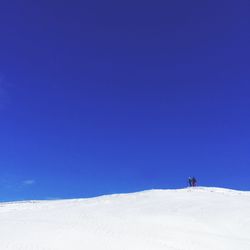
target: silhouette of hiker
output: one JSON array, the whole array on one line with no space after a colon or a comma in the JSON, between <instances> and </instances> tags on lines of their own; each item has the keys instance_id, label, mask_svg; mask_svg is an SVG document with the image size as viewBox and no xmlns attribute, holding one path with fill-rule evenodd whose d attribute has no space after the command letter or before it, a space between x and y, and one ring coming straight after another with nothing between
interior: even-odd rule
<instances>
[{"instance_id":1,"label":"silhouette of hiker","mask_svg":"<svg viewBox=\"0 0 250 250\"><path fill-rule=\"evenodd\" d=\"M188 181L189 187L193 186L192 185L192 178L190 177L189 176Z\"/></svg>"},{"instance_id":2,"label":"silhouette of hiker","mask_svg":"<svg viewBox=\"0 0 250 250\"><path fill-rule=\"evenodd\" d=\"M197 181L195 177L192 177L192 185L194 188L197 184Z\"/></svg>"}]
</instances>

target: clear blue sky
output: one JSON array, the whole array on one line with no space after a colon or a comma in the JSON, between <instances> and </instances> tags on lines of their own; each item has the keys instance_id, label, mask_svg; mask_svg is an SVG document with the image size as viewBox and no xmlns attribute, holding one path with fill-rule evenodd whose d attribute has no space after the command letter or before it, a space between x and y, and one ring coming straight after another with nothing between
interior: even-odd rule
<instances>
[{"instance_id":1,"label":"clear blue sky","mask_svg":"<svg viewBox=\"0 0 250 250\"><path fill-rule=\"evenodd\" d=\"M237 189L250 190L250 76L249 69L250 47L249 18L250 8L248 0L230 1L185 1L48 1L2 1L0 9L0 153L0 200L38 199L84 197L121 192L128 192L153 188L177 188L186 186L186 178L190 175L195 175L200 185L228 187Z\"/></svg>"}]
</instances>

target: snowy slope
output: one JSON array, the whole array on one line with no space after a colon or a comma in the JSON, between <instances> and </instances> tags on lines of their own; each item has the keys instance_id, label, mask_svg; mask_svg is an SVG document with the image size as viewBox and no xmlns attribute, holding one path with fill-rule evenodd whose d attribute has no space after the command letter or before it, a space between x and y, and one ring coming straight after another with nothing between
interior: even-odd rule
<instances>
[{"instance_id":1,"label":"snowy slope","mask_svg":"<svg viewBox=\"0 0 250 250\"><path fill-rule=\"evenodd\" d=\"M7 250L139 250L243 250L250 250L250 192L244 192L215 188L188 188L177 190L154 190L128 194L104 196L88 199L49 201L38 201L7 203L0 203L0 250Z\"/></svg>"}]
</instances>

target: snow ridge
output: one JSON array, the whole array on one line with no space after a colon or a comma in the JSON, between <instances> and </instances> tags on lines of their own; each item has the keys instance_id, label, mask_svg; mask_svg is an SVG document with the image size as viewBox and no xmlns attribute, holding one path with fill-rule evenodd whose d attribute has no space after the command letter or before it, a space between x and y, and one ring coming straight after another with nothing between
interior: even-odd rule
<instances>
[{"instance_id":1,"label":"snow ridge","mask_svg":"<svg viewBox=\"0 0 250 250\"><path fill-rule=\"evenodd\" d=\"M0 250L78 250L82 249L93 250L194 250L250 250L250 192L217 188L197 187L192 188L169 190L149 190L137 193L108 195L87 199L81 199L46 201L35 201L4 203L0 203Z\"/></svg>"}]
</instances>

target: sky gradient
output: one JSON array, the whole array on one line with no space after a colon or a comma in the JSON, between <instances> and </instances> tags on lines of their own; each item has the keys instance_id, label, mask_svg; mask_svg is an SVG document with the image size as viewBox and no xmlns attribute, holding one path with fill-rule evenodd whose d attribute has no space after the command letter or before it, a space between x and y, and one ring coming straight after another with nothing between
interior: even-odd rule
<instances>
[{"instance_id":1,"label":"sky gradient","mask_svg":"<svg viewBox=\"0 0 250 250\"><path fill-rule=\"evenodd\" d=\"M249 71L250 45L249 1L152 1L148 2L134 1L46 1L2 1L0 12L0 200L43 199L87 197L103 194L134 191L155 188L180 188L185 186L188 175L195 175L200 185L226 187L250 191L250 75Z\"/></svg>"}]
</instances>

